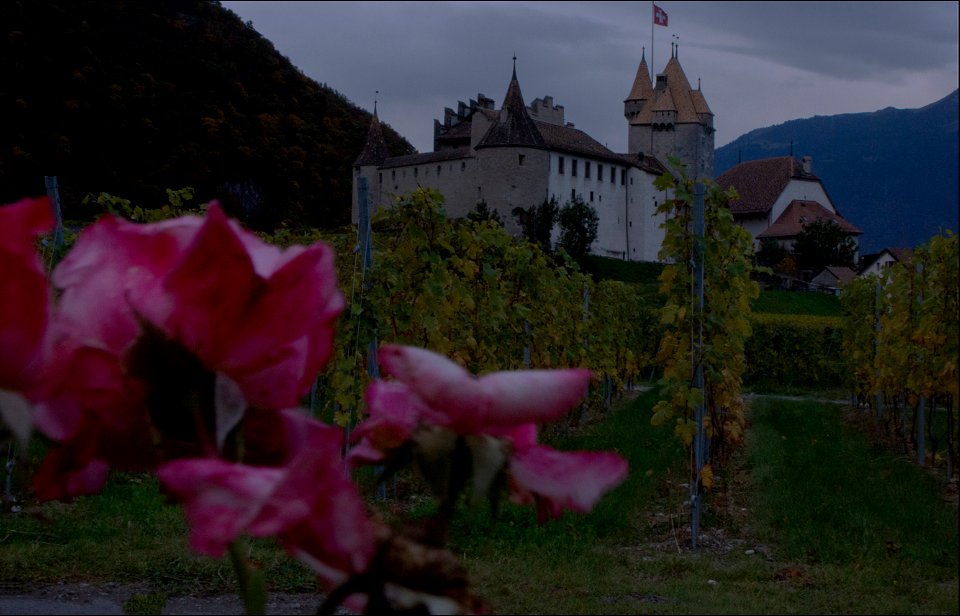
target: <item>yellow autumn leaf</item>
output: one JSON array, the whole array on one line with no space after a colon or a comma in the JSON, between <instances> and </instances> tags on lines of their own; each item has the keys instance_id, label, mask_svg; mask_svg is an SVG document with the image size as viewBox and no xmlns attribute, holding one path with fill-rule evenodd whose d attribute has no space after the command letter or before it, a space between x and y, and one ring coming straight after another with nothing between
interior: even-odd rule
<instances>
[{"instance_id":1,"label":"yellow autumn leaf","mask_svg":"<svg viewBox=\"0 0 960 616\"><path fill-rule=\"evenodd\" d=\"M714 481L714 475L710 464L706 464L700 471L700 481L704 488L709 489L713 487Z\"/></svg>"}]
</instances>

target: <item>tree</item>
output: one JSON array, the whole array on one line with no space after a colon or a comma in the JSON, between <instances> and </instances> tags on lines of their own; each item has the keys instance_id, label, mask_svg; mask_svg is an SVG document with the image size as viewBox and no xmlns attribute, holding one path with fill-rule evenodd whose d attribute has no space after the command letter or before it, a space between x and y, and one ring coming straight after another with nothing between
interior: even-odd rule
<instances>
[{"instance_id":1,"label":"tree","mask_svg":"<svg viewBox=\"0 0 960 616\"><path fill-rule=\"evenodd\" d=\"M492 221L502 227L503 223L498 210L490 208L485 200L480 200L475 206L467 215L467 219L476 222Z\"/></svg>"},{"instance_id":2,"label":"tree","mask_svg":"<svg viewBox=\"0 0 960 616\"><path fill-rule=\"evenodd\" d=\"M521 229L523 236L533 243L539 244L545 252L551 252L551 235L559 215L559 204L555 196L545 200L539 205L535 205L526 209L519 207L514 208L512 212Z\"/></svg>"},{"instance_id":3,"label":"tree","mask_svg":"<svg viewBox=\"0 0 960 616\"><path fill-rule=\"evenodd\" d=\"M828 266L841 266L854 267L857 248L856 241L833 220L818 219L805 225L802 232L798 235L793 248L793 252L796 259L798 268L802 271L810 271L814 276Z\"/></svg>"},{"instance_id":4,"label":"tree","mask_svg":"<svg viewBox=\"0 0 960 616\"><path fill-rule=\"evenodd\" d=\"M578 263L583 264L598 233L599 218L595 210L578 196L574 196L571 200L566 203L559 213L560 236L559 245Z\"/></svg>"},{"instance_id":5,"label":"tree","mask_svg":"<svg viewBox=\"0 0 960 616\"><path fill-rule=\"evenodd\" d=\"M772 238L767 237L760 240L759 248L756 253L756 261L758 266L776 269L784 260L789 255L789 251L778 241Z\"/></svg>"}]
</instances>

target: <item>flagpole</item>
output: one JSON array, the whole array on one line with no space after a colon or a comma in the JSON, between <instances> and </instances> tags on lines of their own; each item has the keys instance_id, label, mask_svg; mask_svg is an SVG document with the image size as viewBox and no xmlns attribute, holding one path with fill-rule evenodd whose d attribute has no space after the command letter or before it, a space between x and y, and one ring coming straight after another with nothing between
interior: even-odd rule
<instances>
[{"instance_id":1,"label":"flagpole","mask_svg":"<svg viewBox=\"0 0 960 616\"><path fill-rule=\"evenodd\" d=\"M650 14L651 26L651 63L650 68L654 75L656 69L654 49L654 28L655 24L654 11L654 1L652 0L651 3L651 10Z\"/></svg>"}]
</instances>

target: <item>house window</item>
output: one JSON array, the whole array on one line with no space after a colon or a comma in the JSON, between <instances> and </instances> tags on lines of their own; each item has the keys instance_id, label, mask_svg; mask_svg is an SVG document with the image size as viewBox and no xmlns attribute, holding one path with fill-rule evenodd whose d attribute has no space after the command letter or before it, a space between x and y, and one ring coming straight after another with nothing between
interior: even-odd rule
<instances>
[{"instance_id":1,"label":"house window","mask_svg":"<svg viewBox=\"0 0 960 616\"><path fill-rule=\"evenodd\" d=\"M597 178L598 182L602 182L603 180L603 165L598 163L597 168Z\"/></svg>"},{"instance_id":2,"label":"house window","mask_svg":"<svg viewBox=\"0 0 960 616\"><path fill-rule=\"evenodd\" d=\"M620 183L622 186L625 185L626 175L626 171L625 169L621 169L620 178Z\"/></svg>"},{"instance_id":3,"label":"house window","mask_svg":"<svg viewBox=\"0 0 960 616\"><path fill-rule=\"evenodd\" d=\"M590 178L591 176L591 164L589 161L585 161L585 178Z\"/></svg>"},{"instance_id":4,"label":"house window","mask_svg":"<svg viewBox=\"0 0 960 616\"><path fill-rule=\"evenodd\" d=\"M565 173L565 158L561 155L558 160L558 171L561 176Z\"/></svg>"},{"instance_id":5,"label":"house window","mask_svg":"<svg viewBox=\"0 0 960 616\"><path fill-rule=\"evenodd\" d=\"M519 154L518 157L518 163L521 167L524 163L525 154Z\"/></svg>"},{"instance_id":6,"label":"house window","mask_svg":"<svg viewBox=\"0 0 960 616\"><path fill-rule=\"evenodd\" d=\"M610 183L615 183L616 179L616 168L611 168L610 173Z\"/></svg>"},{"instance_id":7,"label":"house window","mask_svg":"<svg viewBox=\"0 0 960 616\"><path fill-rule=\"evenodd\" d=\"M576 177L577 175L577 163L578 163L577 159L572 159L571 172L571 176Z\"/></svg>"},{"instance_id":8,"label":"house window","mask_svg":"<svg viewBox=\"0 0 960 616\"><path fill-rule=\"evenodd\" d=\"M594 192L592 191L590 191L590 201L591 203L594 202Z\"/></svg>"},{"instance_id":9,"label":"house window","mask_svg":"<svg viewBox=\"0 0 960 616\"><path fill-rule=\"evenodd\" d=\"M576 193L575 189L571 189L571 200L575 200L576 198Z\"/></svg>"}]
</instances>

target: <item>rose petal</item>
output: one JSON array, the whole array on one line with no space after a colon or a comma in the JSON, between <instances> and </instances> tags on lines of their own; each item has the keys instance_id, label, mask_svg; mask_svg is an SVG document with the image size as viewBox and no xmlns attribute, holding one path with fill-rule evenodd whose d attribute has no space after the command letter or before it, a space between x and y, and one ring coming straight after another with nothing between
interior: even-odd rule
<instances>
[{"instance_id":1,"label":"rose petal","mask_svg":"<svg viewBox=\"0 0 960 616\"><path fill-rule=\"evenodd\" d=\"M628 471L628 462L619 455L607 452L561 452L544 446L533 446L516 452L510 462L510 474L518 491L515 495L519 501L526 501L531 494L545 502L549 513L556 518L564 508L580 512L588 512L604 493L624 480Z\"/></svg>"}]
</instances>

